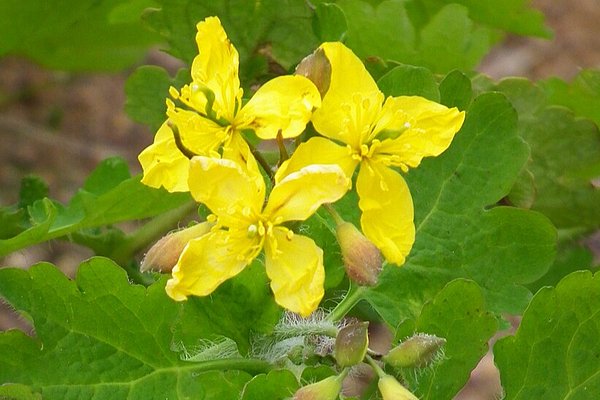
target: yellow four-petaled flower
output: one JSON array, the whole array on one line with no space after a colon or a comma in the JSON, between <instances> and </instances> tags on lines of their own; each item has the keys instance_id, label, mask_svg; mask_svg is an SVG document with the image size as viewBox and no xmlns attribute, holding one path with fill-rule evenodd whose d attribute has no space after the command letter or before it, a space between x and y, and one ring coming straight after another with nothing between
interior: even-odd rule
<instances>
[{"instance_id":1,"label":"yellow four-petaled flower","mask_svg":"<svg viewBox=\"0 0 600 400\"><path fill-rule=\"evenodd\" d=\"M230 160L199 156L192 159L189 180L189 189L194 198L208 207L212 211L215 225L210 233L189 242L172 272L172 277L167 284L167 293L176 300L183 300L190 295L205 296L215 290L221 283L242 271L264 248L266 270L276 302L287 309L306 316L316 309L324 293L323 285L324 281L323 252L310 238L294 234L284 223L290 221L301 221L307 219L324 203L335 202L347 192L350 182L338 165L310 165L290 174L274 186L265 206L265 183L253 158L249 156L244 164Z\"/></svg>"},{"instance_id":2,"label":"yellow four-petaled flower","mask_svg":"<svg viewBox=\"0 0 600 400\"><path fill-rule=\"evenodd\" d=\"M245 105L242 101L243 91L238 77L239 61L238 52L229 40L218 18L210 17L198 23L196 40L200 54L194 58L191 70L192 82L178 91L174 88L170 88L170 95L182 105L178 106L171 100L167 100L167 111L168 119L158 130L153 143L138 156L144 172L142 182L151 187L164 187L171 192L188 191L189 158L193 155L215 156L223 145L227 157L235 158L238 153L245 153L246 143L241 137L241 131L251 128L261 139L275 139L279 133L284 138L294 137L302 133L311 117L313 109L321 104L319 92L311 81L301 76L281 76L264 83Z\"/></svg>"},{"instance_id":3,"label":"yellow four-petaled flower","mask_svg":"<svg viewBox=\"0 0 600 400\"><path fill-rule=\"evenodd\" d=\"M322 44L314 55L324 54L329 64L330 75L321 107L313 113L312 122L316 130L325 137L314 137L299 146L289 160L285 162L277 172L276 180L283 179L289 174L313 163L330 163L339 165L350 177L359 164L360 168L356 181L363 232L381 251L388 261L399 265L403 264L415 239L412 199L407 185L401 175L390 167L398 167L406 172L408 168L418 166L424 157L438 155L447 149L464 121L465 113L417 96L384 97L358 57L342 44L337 42ZM319 75L315 81L322 85L323 77Z\"/></svg>"}]
</instances>

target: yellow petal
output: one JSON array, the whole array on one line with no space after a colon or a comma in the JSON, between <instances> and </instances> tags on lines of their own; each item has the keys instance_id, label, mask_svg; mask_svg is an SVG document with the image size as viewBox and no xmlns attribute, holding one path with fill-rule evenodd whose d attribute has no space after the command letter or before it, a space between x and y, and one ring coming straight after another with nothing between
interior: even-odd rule
<instances>
[{"instance_id":1,"label":"yellow petal","mask_svg":"<svg viewBox=\"0 0 600 400\"><path fill-rule=\"evenodd\" d=\"M281 181L285 176L297 171L306 166L314 164L334 164L339 165L348 177L351 178L355 169L359 162L350 156L350 150L345 146L341 146L328 139L320 137L314 137L300 144L289 159L284 162L277 171L275 177L277 182Z\"/></svg>"},{"instance_id":2,"label":"yellow petal","mask_svg":"<svg viewBox=\"0 0 600 400\"><path fill-rule=\"evenodd\" d=\"M171 192L183 192L188 191L188 179L189 159L180 152L175 143L173 133L165 121L159 129L155 136L154 143L145 149L139 154L138 158L143 170L143 174L142 183L151 187L159 188L163 187Z\"/></svg>"},{"instance_id":3,"label":"yellow petal","mask_svg":"<svg viewBox=\"0 0 600 400\"><path fill-rule=\"evenodd\" d=\"M415 239L414 214L412 198L408 187L400 174L385 166L374 162L363 162L357 178L356 187L359 198L359 207L362 211L361 224L363 232L380 250L388 262L402 265L411 249Z\"/></svg>"},{"instance_id":4,"label":"yellow petal","mask_svg":"<svg viewBox=\"0 0 600 400\"><path fill-rule=\"evenodd\" d=\"M237 225L239 221L260 213L264 201L265 191L265 185L261 175L256 171L251 173L243 170L242 166L231 160L199 156L192 159L190 163L189 187L192 195L196 200L206 205L212 212L218 216L221 223L227 226Z\"/></svg>"},{"instance_id":5,"label":"yellow petal","mask_svg":"<svg viewBox=\"0 0 600 400\"><path fill-rule=\"evenodd\" d=\"M167 113L170 123L177 127L181 141L184 147L196 155L209 155L213 152L217 151L223 142L229 138L229 132L228 127L221 126L209 119L202 116L195 112L176 107L169 99L167 102L168 108Z\"/></svg>"},{"instance_id":6,"label":"yellow petal","mask_svg":"<svg viewBox=\"0 0 600 400\"><path fill-rule=\"evenodd\" d=\"M302 76L280 76L269 81L262 85L249 101L236 116L236 125L254 130L257 136L263 139L275 139L280 131L284 139L297 136L304 131L306 125L311 119L313 109L320 106L321 100L320 94L314 84L308 79Z\"/></svg>"},{"instance_id":7,"label":"yellow petal","mask_svg":"<svg viewBox=\"0 0 600 400\"><path fill-rule=\"evenodd\" d=\"M387 115L395 113L401 117L397 119L397 123L401 123L405 130L396 138L383 140L378 150L378 154L391 154L397 156L392 159L393 165L399 166L406 170L409 167L415 167L419 165L423 157L437 156L447 149L464 122L465 114L456 108L449 108L421 97L415 96L403 96L387 99L383 109ZM395 126L390 129L397 129L402 127Z\"/></svg>"},{"instance_id":8,"label":"yellow petal","mask_svg":"<svg viewBox=\"0 0 600 400\"><path fill-rule=\"evenodd\" d=\"M209 17L197 24L197 31L196 40L200 54L194 58L191 70L192 79L196 85L208 87L213 93L215 97L213 109L217 112L218 117L222 117L231 122L242 95L238 73L239 67L239 54L228 38L218 17Z\"/></svg>"},{"instance_id":9,"label":"yellow petal","mask_svg":"<svg viewBox=\"0 0 600 400\"><path fill-rule=\"evenodd\" d=\"M277 303L283 307L305 317L312 313L318 306L324 294L323 286L324 282L323 251L316 245L312 239L299 235L294 235L290 238L283 229L274 229L273 236L265 248L266 258L266 272L271 281L271 287Z\"/></svg>"},{"instance_id":10,"label":"yellow petal","mask_svg":"<svg viewBox=\"0 0 600 400\"><path fill-rule=\"evenodd\" d=\"M331 65L331 78L328 89L322 101L321 107L314 112L312 120L315 129L324 136L351 144L355 144L357 138L346 136L349 134L344 132L344 127L349 123L348 119L350 111L350 118L364 120L359 116L355 115L356 110L347 109L354 106L357 101L360 105L359 109L366 105L366 111L370 115L375 115L381 107L382 99L381 94L375 82L368 72L359 58L349 49L341 43L335 42L322 44L320 49L324 50L325 54ZM369 104L363 104L362 99L370 99ZM355 129L352 134L361 135Z\"/></svg>"},{"instance_id":11,"label":"yellow petal","mask_svg":"<svg viewBox=\"0 0 600 400\"><path fill-rule=\"evenodd\" d=\"M207 234L197 239L191 240L185 248L172 272L172 278L167 282L166 289L167 294L175 300L180 301L185 300L189 295L205 296L211 293L223 282L241 272L250 261L246 258L239 255L248 253L249 249L256 245L256 241L243 236L232 238L229 232L219 230Z\"/></svg>"},{"instance_id":12,"label":"yellow petal","mask_svg":"<svg viewBox=\"0 0 600 400\"><path fill-rule=\"evenodd\" d=\"M260 179L261 183L263 180L258 165L247 143L240 134L233 134L229 141L224 144L222 158L231 160L239 164L246 173L253 176L256 179Z\"/></svg>"},{"instance_id":13,"label":"yellow petal","mask_svg":"<svg viewBox=\"0 0 600 400\"><path fill-rule=\"evenodd\" d=\"M314 164L303 168L298 171L288 175L275 185L270 193L268 202L263 213L268 219L278 224L284 221L299 220L304 220L311 216L323 203L331 203L336 201L344 195L350 188L350 180L338 165L330 164L326 165Z\"/></svg>"}]
</instances>

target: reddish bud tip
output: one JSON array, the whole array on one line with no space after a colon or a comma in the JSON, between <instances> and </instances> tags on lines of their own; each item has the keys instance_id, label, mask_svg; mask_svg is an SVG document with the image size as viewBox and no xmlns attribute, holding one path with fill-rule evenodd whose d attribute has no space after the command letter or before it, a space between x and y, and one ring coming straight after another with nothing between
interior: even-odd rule
<instances>
[{"instance_id":1,"label":"reddish bud tip","mask_svg":"<svg viewBox=\"0 0 600 400\"><path fill-rule=\"evenodd\" d=\"M346 272L350 279L363 286L373 286L377 284L378 277L381 271L383 262L380 250L362 234L352 223L346 222L342 222L336 226L336 234L341 249Z\"/></svg>"},{"instance_id":2,"label":"reddish bud tip","mask_svg":"<svg viewBox=\"0 0 600 400\"><path fill-rule=\"evenodd\" d=\"M213 224L209 222L204 222L192 226L188 228L183 229L170 233L163 237L151 247L145 255L140 267L141 272L153 270L165 273L170 272L176 264L183 250L189 241L193 239L201 236L209 232Z\"/></svg>"}]
</instances>

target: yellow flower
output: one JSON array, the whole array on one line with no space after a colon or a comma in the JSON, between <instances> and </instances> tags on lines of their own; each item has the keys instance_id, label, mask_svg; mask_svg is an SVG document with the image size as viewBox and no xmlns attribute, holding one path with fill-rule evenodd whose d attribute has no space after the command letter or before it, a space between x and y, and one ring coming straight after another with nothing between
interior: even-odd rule
<instances>
[{"instance_id":1,"label":"yellow flower","mask_svg":"<svg viewBox=\"0 0 600 400\"><path fill-rule=\"evenodd\" d=\"M314 108L320 106L320 94L312 82L303 76L282 76L266 82L246 104L242 103L243 91L238 77L239 54L229 40L218 18L210 17L198 23L196 40L200 51L193 61L191 71L192 83L178 90L170 88L170 95L184 107L178 107L174 101L167 99L167 120L159 129L152 144L138 156L144 172L142 183L154 187L164 187L171 192L188 191L189 158L194 155L215 156L222 146L230 153L245 152L246 143L242 140L235 140L243 130L252 129L261 139L275 139L279 133L285 138L297 136L304 130Z\"/></svg>"},{"instance_id":2,"label":"yellow flower","mask_svg":"<svg viewBox=\"0 0 600 400\"><path fill-rule=\"evenodd\" d=\"M276 179L280 179L306 165L314 163L324 164L333 163L341 166L348 176L352 176L355 169L360 165L356 186L361 212L361 225L364 235L377 246L388 261L399 265L403 264L414 242L415 234L412 199L407 185L401 175L390 167L398 167L404 172L419 165L423 157L437 156L448 148L454 136L461 127L466 115L455 108L450 109L442 105L417 96L384 97L358 57L342 43L323 43L314 56L322 57L323 51L330 66L327 70L329 77L328 88L323 98L321 107L314 112L312 120L314 127L324 137L315 137L300 145L289 160L285 162L277 172ZM315 65L323 64L321 59L316 59Z\"/></svg>"},{"instance_id":3,"label":"yellow flower","mask_svg":"<svg viewBox=\"0 0 600 400\"><path fill-rule=\"evenodd\" d=\"M188 243L172 272L172 278L168 281L166 289L169 296L178 301L184 300L190 295L204 296L213 292L221 283L242 271L264 248L266 270L276 302L287 309L306 316L316 309L324 293L323 285L324 281L323 252L310 238L295 234L282 224L288 221L301 221L309 217L324 203L334 202L346 193L351 183L338 165L310 165L290 174L274 186L265 206L265 183L254 158L234 160L198 156L191 159L189 186L191 193L196 200L205 204L212 212L215 225L211 232Z\"/></svg>"}]
</instances>

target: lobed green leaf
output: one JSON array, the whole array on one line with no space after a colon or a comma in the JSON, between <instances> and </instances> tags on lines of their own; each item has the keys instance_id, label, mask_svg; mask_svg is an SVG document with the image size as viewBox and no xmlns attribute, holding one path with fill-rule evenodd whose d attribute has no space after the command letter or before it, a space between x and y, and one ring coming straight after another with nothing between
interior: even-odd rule
<instances>
[{"instance_id":1,"label":"lobed green leaf","mask_svg":"<svg viewBox=\"0 0 600 400\"><path fill-rule=\"evenodd\" d=\"M495 361L499 368L507 400L541 398L550 400L567 399L594 399L600 391L600 315L597 311L600 307L600 277L588 271L573 272L561 280L555 288L545 287L536 294L524 314L520 326L515 335L501 339L494 346Z\"/></svg>"},{"instance_id":2,"label":"lobed green leaf","mask_svg":"<svg viewBox=\"0 0 600 400\"><path fill-rule=\"evenodd\" d=\"M267 374L261 374L256 376L249 381L244 388L241 398L241 400L262 400L266 399L273 400L283 400L291 398L299 386L296 378L292 372L288 370L283 369L271 371Z\"/></svg>"},{"instance_id":3,"label":"lobed green leaf","mask_svg":"<svg viewBox=\"0 0 600 400\"><path fill-rule=\"evenodd\" d=\"M109 158L101 163L85 182L84 186L71 200L66 207L47 198L35 202L27 208L30 219L30 226L15 236L10 238L0 240L0 257L18 249L55 238L74 233L82 229L102 226L124 221L151 217L180 206L189 201L189 193L170 194L163 190L154 189L142 184L139 177L130 177L125 161L119 158Z\"/></svg>"},{"instance_id":4,"label":"lobed green leaf","mask_svg":"<svg viewBox=\"0 0 600 400\"><path fill-rule=\"evenodd\" d=\"M496 89L506 94L519 112L519 133L529 145L531 149L531 156L509 196L509 200L514 204L541 212L548 216L560 230L582 234L600 226L600 190L594 186L593 181L600 176L600 132L597 125L588 119L578 118L569 109L553 106L555 99L547 94L544 88L523 79L506 79L497 84ZM576 99L573 104L578 104Z\"/></svg>"},{"instance_id":5,"label":"lobed green leaf","mask_svg":"<svg viewBox=\"0 0 600 400\"><path fill-rule=\"evenodd\" d=\"M472 371L488 349L488 341L497 329L497 323L493 314L487 310L482 290L475 282L462 279L457 279L449 283L429 302L425 304L419 316L414 319L404 321L398 328L395 338L400 339L418 333L426 333L446 339L442 357L430 367L417 371L406 370L401 371L421 400L435 400L452 399L467 381Z\"/></svg>"},{"instance_id":6,"label":"lobed green leaf","mask_svg":"<svg viewBox=\"0 0 600 400\"><path fill-rule=\"evenodd\" d=\"M169 88L173 86L178 88L184 85L189 79L189 71L183 69L179 71L176 77L172 79L164 69L156 66L142 66L135 71L128 79L125 86L125 91L127 98L125 106L125 110L130 117L136 121L148 125L155 133L166 119L166 110L165 99L169 98Z\"/></svg>"},{"instance_id":7,"label":"lobed green leaf","mask_svg":"<svg viewBox=\"0 0 600 400\"><path fill-rule=\"evenodd\" d=\"M267 366L263 361L242 359L207 361L194 363L182 361L177 353L170 350L173 344L173 328L179 316L182 305L166 297L163 279L147 288L129 283L124 271L109 259L93 258L80 266L76 281L70 281L51 264L37 264L28 271L8 268L0 269L0 296L17 310L32 317L36 336L32 338L17 330L0 333L0 381L28 386L45 399L138 399L161 398L186 399L238 399L243 386L251 377L250 373L264 372ZM202 321L208 325L232 318L228 310L222 309L218 319ZM219 332L218 324L213 330Z\"/></svg>"}]
</instances>

